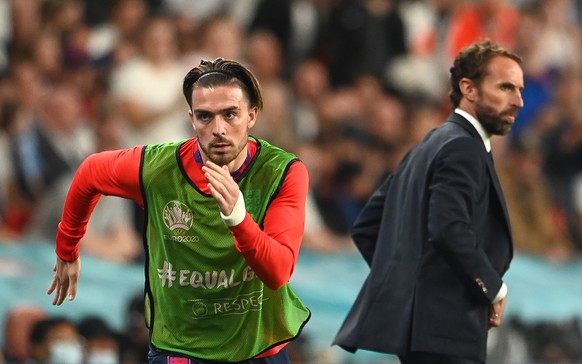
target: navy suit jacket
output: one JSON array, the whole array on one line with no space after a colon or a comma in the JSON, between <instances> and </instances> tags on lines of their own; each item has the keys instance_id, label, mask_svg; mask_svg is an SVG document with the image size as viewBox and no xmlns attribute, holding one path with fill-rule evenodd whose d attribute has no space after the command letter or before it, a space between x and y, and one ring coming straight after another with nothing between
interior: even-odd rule
<instances>
[{"instance_id":1,"label":"navy suit jacket","mask_svg":"<svg viewBox=\"0 0 582 364\"><path fill-rule=\"evenodd\" d=\"M508 268L513 255L511 231L504 199L492 161L479 134L469 121L454 112L442 125L428 133L424 139L406 155L397 170L389 176L369 200L353 226L352 235L354 242L371 269L355 302L333 342L349 351L363 349L400 355L412 350L454 355L485 362L489 309L502 284L502 277Z\"/></svg>"}]
</instances>

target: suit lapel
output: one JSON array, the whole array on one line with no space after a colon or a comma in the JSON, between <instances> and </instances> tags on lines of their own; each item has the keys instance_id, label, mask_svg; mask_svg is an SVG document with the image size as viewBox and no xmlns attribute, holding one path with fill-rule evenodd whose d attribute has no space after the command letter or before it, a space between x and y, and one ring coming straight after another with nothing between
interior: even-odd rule
<instances>
[{"instance_id":1,"label":"suit lapel","mask_svg":"<svg viewBox=\"0 0 582 364\"><path fill-rule=\"evenodd\" d=\"M483 147L483 151L487 156L486 160L489 173L495 189L498 200L502 208L508 230L511 232L510 223L509 217L505 200L503 193L495 168L492 157L490 152L487 152L480 136L476 129L472 126L470 122L460 115L456 113L452 113L447 120L448 122L452 122L458 125L464 129L474 138L478 140L480 145Z\"/></svg>"},{"instance_id":2,"label":"suit lapel","mask_svg":"<svg viewBox=\"0 0 582 364\"><path fill-rule=\"evenodd\" d=\"M503 192L497 175L492 156L490 152L488 152L487 164L493 184L504 214L508 227L509 229L509 217L507 208Z\"/></svg>"}]
</instances>

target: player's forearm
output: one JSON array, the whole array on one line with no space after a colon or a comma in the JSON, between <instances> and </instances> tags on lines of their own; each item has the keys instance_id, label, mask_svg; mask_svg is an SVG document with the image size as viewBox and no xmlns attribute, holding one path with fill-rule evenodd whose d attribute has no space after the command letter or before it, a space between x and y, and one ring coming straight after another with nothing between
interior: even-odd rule
<instances>
[{"instance_id":1,"label":"player's forearm","mask_svg":"<svg viewBox=\"0 0 582 364\"><path fill-rule=\"evenodd\" d=\"M280 235L275 239L260 229L248 213L245 219L241 224L230 228L234 235L237 249L242 253L249 265L261 280L271 289L278 289L289 281L293 272L296 263L303 232L303 226L295 226L288 231Z\"/></svg>"},{"instance_id":2,"label":"player's forearm","mask_svg":"<svg viewBox=\"0 0 582 364\"><path fill-rule=\"evenodd\" d=\"M290 168L279 193L270 205L266 214L262 230L247 212L241 224L231 227L234 236L237 249L243 254L251 267L259 277L269 288L278 289L289 281L295 267L303 238L305 222L305 205L308 189L308 176L307 171L303 163L294 163Z\"/></svg>"}]
</instances>

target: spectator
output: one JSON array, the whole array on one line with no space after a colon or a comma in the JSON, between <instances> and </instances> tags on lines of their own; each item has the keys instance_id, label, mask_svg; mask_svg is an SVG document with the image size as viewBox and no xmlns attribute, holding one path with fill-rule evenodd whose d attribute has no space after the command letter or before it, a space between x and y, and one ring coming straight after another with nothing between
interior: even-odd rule
<instances>
[{"instance_id":1,"label":"spectator","mask_svg":"<svg viewBox=\"0 0 582 364\"><path fill-rule=\"evenodd\" d=\"M387 172L395 170L400 161L410 146L408 142L409 135L408 131L406 106L399 98L388 95L383 95L371 101L363 120L369 133L377 140L379 147L383 148L383 164L371 168L366 171L366 177L372 185L369 194L375 189L380 180Z\"/></svg>"},{"instance_id":2,"label":"spectator","mask_svg":"<svg viewBox=\"0 0 582 364\"><path fill-rule=\"evenodd\" d=\"M83 159L90 153L95 151L95 143L93 132L87 123L82 117L81 108L81 99L77 89L68 83L60 83L51 88L50 93L42 99L38 122L32 126L32 135L36 144L37 155L40 171L40 176L43 180L42 189L39 195L35 196L35 203L34 212L26 228L26 236L47 241L54 239L60 214L66 191L62 191ZM20 162L26 157L20 154Z\"/></svg>"},{"instance_id":3,"label":"spectator","mask_svg":"<svg viewBox=\"0 0 582 364\"><path fill-rule=\"evenodd\" d=\"M582 232L580 216L582 216L581 210L577 210L576 201L577 192L575 192L577 181L582 172L582 115L579 110L582 100L582 74L568 74L562 76L556 96L556 100L548 109L552 123L544 134L540 134L543 144L544 171L549 181L553 198L557 205L566 215L571 238L575 243L577 251L582 251Z\"/></svg>"},{"instance_id":4,"label":"spectator","mask_svg":"<svg viewBox=\"0 0 582 364\"><path fill-rule=\"evenodd\" d=\"M456 0L421 0L419 1L402 1L400 7L404 21L409 53L395 60L388 72L387 76L398 92L410 98L426 98L432 101L441 101L448 108L448 100L446 99L448 74L448 66L451 60L447 51L447 34L450 27L450 23L458 8L465 2Z\"/></svg>"},{"instance_id":5,"label":"spectator","mask_svg":"<svg viewBox=\"0 0 582 364\"><path fill-rule=\"evenodd\" d=\"M110 81L110 99L123 122L123 137L120 146L125 147L141 144L151 144L185 139L191 134L184 116L184 110L188 110L188 106L184 101L180 92L180 86L183 80L184 68L178 56L177 39L174 25L169 19L162 17L149 18L140 39L140 55L112 69ZM140 209L134 206L133 222L138 232L142 231L143 214Z\"/></svg>"},{"instance_id":6,"label":"spectator","mask_svg":"<svg viewBox=\"0 0 582 364\"><path fill-rule=\"evenodd\" d=\"M120 334L120 363L125 364L148 363L149 337L149 330L146 325L145 309L143 292L139 292L132 296L127 304L126 321Z\"/></svg>"},{"instance_id":7,"label":"spectator","mask_svg":"<svg viewBox=\"0 0 582 364\"><path fill-rule=\"evenodd\" d=\"M299 64L308 58L315 57L320 49L323 35L325 31L324 12L327 5L326 1L314 0L258 0L247 28L250 33L257 31L266 31L273 34L278 40L281 45L281 50L283 62L282 75L286 80L290 78Z\"/></svg>"},{"instance_id":8,"label":"spectator","mask_svg":"<svg viewBox=\"0 0 582 364\"><path fill-rule=\"evenodd\" d=\"M582 48L578 46L582 41L582 32L577 31L575 19L575 4L567 0L551 0L547 1L536 1L523 9L517 36L516 50L523 54L526 61L525 66L526 86L523 96L527 106L521 111L511 135L516 139L523 133L528 133L538 115L553 102L561 76L571 72L575 74L579 72L579 65L582 58Z\"/></svg>"},{"instance_id":9,"label":"spectator","mask_svg":"<svg viewBox=\"0 0 582 364\"><path fill-rule=\"evenodd\" d=\"M297 149L298 157L304 161L309 172L311 188L306 200L306 213L304 239L302 246L313 251L326 252L331 253L340 251L351 250L353 245L347 231L338 231L331 228L324 215L324 211L320 208L314 190L321 182L321 178L325 177L325 169L330 167L329 159L326 159L325 153L320 146L314 143L302 143Z\"/></svg>"},{"instance_id":10,"label":"spectator","mask_svg":"<svg viewBox=\"0 0 582 364\"><path fill-rule=\"evenodd\" d=\"M44 31L55 32L63 41L72 30L83 24L84 20L84 9L82 0L62 0L60 1L40 1L42 16L42 30Z\"/></svg>"},{"instance_id":11,"label":"spectator","mask_svg":"<svg viewBox=\"0 0 582 364\"><path fill-rule=\"evenodd\" d=\"M163 2L162 11L166 14L168 14L172 17L184 17L198 24L202 22L206 19L208 19L223 13L227 13L230 8L232 1L228 0L199 0L194 2L187 0L175 0Z\"/></svg>"},{"instance_id":12,"label":"spectator","mask_svg":"<svg viewBox=\"0 0 582 364\"><path fill-rule=\"evenodd\" d=\"M40 138L37 120L41 102L41 97L46 91L46 86L40 79L40 75L34 64L28 60L15 60L11 65L6 84L7 91L4 97L3 108L3 128L8 138L9 157L11 166L4 171L12 170L7 180L7 194L4 203L4 221L11 230L21 234L31 218L34 205L47 184L52 183L53 172L59 173L60 169L46 169L41 160L50 158L48 153L43 155L39 151Z\"/></svg>"},{"instance_id":13,"label":"spectator","mask_svg":"<svg viewBox=\"0 0 582 364\"><path fill-rule=\"evenodd\" d=\"M244 28L232 17L227 14L219 13L207 19L199 25L197 35L199 47L182 56L182 61L188 66L185 68L190 68L193 64L197 64L200 59L213 59L220 57L227 59L244 60L243 46L246 42L247 34Z\"/></svg>"},{"instance_id":14,"label":"spectator","mask_svg":"<svg viewBox=\"0 0 582 364\"><path fill-rule=\"evenodd\" d=\"M326 31L330 38L325 40L328 45L326 49L332 83L334 87L349 85L360 75L369 74L385 82L384 75L392 60L407 53L407 47L404 23L395 0L341 0L331 6L328 25Z\"/></svg>"},{"instance_id":15,"label":"spectator","mask_svg":"<svg viewBox=\"0 0 582 364\"><path fill-rule=\"evenodd\" d=\"M77 326L78 331L84 340L86 352L84 364L116 364L120 362L120 344L116 332L110 328L106 321L99 317L94 316L90 316L82 319Z\"/></svg>"},{"instance_id":16,"label":"spectator","mask_svg":"<svg viewBox=\"0 0 582 364\"><path fill-rule=\"evenodd\" d=\"M37 36L32 46L32 60L43 81L48 83L57 81L62 75L63 71L62 67L63 57L61 46L61 40L57 33L53 31L47 31Z\"/></svg>"},{"instance_id":17,"label":"spectator","mask_svg":"<svg viewBox=\"0 0 582 364\"><path fill-rule=\"evenodd\" d=\"M143 31L141 42L143 55L133 59L117 67L113 71L111 82L111 96L125 123L126 131L123 142L123 146L129 146L139 144L148 144L185 139L190 135L184 115L187 105L182 98L180 91L184 70L177 57L177 48L174 25L167 19L158 17L149 20Z\"/></svg>"},{"instance_id":18,"label":"spectator","mask_svg":"<svg viewBox=\"0 0 582 364\"><path fill-rule=\"evenodd\" d=\"M322 100L331 90L328 72L326 66L319 61L313 59L309 59L298 65L291 79L292 94L291 107L291 115L295 132L299 140L306 141L315 141L321 131L321 127L317 108Z\"/></svg>"},{"instance_id":19,"label":"spectator","mask_svg":"<svg viewBox=\"0 0 582 364\"><path fill-rule=\"evenodd\" d=\"M314 198L321 212L325 222L334 233L341 235L347 234L348 230L363 206L367 197L371 194L384 170L378 150L380 150L378 140L370 132L348 123L338 125L336 130L321 140L320 144L324 151L327 161L324 171L328 174L320 182L312 187ZM366 155L366 158L361 158L361 155Z\"/></svg>"},{"instance_id":20,"label":"spectator","mask_svg":"<svg viewBox=\"0 0 582 364\"><path fill-rule=\"evenodd\" d=\"M248 35L248 46L245 52L245 58L250 68L261 81L261 87L264 93L265 106L253 131L253 135L271 141L285 149L293 151L296 144L296 137L291 118L290 104L291 96L291 89L283 78L283 69L284 65L282 47L278 39L271 33L264 31L257 31Z\"/></svg>"},{"instance_id":21,"label":"spectator","mask_svg":"<svg viewBox=\"0 0 582 364\"><path fill-rule=\"evenodd\" d=\"M114 262L125 263L132 263L140 261L143 257L143 247L139 233L132 218L133 210L132 205L129 201L113 196L102 196L94 210L85 235L82 240L81 249L89 255ZM97 151L113 150L121 148L121 122L116 114L104 105L97 119L95 132L97 140Z\"/></svg>"},{"instance_id":22,"label":"spectator","mask_svg":"<svg viewBox=\"0 0 582 364\"><path fill-rule=\"evenodd\" d=\"M410 147L415 145L421 141L429 131L442 124L445 113L438 103L424 100L415 100L409 101L408 126L408 142Z\"/></svg>"},{"instance_id":23,"label":"spectator","mask_svg":"<svg viewBox=\"0 0 582 364\"><path fill-rule=\"evenodd\" d=\"M90 58L96 65L104 67L108 69L124 63L139 53L139 35L146 20L148 9L145 0L118 0L113 3L104 21L100 22L93 27L92 26L87 45L87 52ZM106 8L102 4L101 8Z\"/></svg>"},{"instance_id":24,"label":"spectator","mask_svg":"<svg viewBox=\"0 0 582 364\"><path fill-rule=\"evenodd\" d=\"M507 49L514 49L516 35L520 18L520 14L517 8L508 0L477 0L472 2L467 3L456 11L452 18L447 32L448 44L448 59L451 60L464 47L474 42L489 39L496 42Z\"/></svg>"},{"instance_id":25,"label":"spectator","mask_svg":"<svg viewBox=\"0 0 582 364\"><path fill-rule=\"evenodd\" d=\"M21 58L28 54L30 45L34 43L34 39L40 34L43 20L41 13L41 2L36 0L23 0L19 1L10 1L11 27L11 39L8 46L9 54L9 60L16 58Z\"/></svg>"},{"instance_id":26,"label":"spectator","mask_svg":"<svg viewBox=\"0 0 582 364\"><path fill-rule=\"evenodd\" d=\"M567 225L552 200L549 187L542 170L542 159L538 146L533 139L515 139L505 151L504 158L498 159L497 168L500 181L505 195L512 228L514 246L515 250L523 253L536 255L554 262L562 262L571 258L575 250L567 229Z\"/></svg>"},{"instance_id":27,"label":"spectator","mask_svg":"<svg viewBox=\"0 0 582 364\"><path fill-rule=\"evenodd\" d=\"M37 322L32 329L30 336L32 348L32 359L33 363L44 364L79 364L83 362L84 356L84 350L79 333L74 323L67 318L58 316L59 317L48 317Z\"/></svg>"},{"instance_id":28,"label":"spectator","mask_svg":"<svg viewBox=\"0 0 582 364\"><path fill-rule=\"evenodd\" d=\"M33 328L37 322L44 320L47 316L46 312L38 306L34 305L18 305L9 309L6 314L4 324L4 340L2 352L7 364L27 363L33 358L32 348L30 338L31 333Z\"/></svg>"}]
</instances>

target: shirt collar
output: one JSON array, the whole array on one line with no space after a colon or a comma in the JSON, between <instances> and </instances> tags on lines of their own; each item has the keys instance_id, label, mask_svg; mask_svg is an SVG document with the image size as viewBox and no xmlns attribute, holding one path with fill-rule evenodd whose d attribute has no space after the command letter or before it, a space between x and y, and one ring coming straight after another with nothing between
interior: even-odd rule
<instances>
[{"instance_id":1,"label":"shirt collar","mask_svg":"<svg viewBox=\"0 0 582 364\"><path fill-rule=\"evenodd\" d=\"M491 151L491 138L490 134L486 132L486 131L478 120L470 114L460 108L456 108L455 113L459 114L469 121L477 131L481 138L488 153Z\"/></svg>"}]
</instances>

